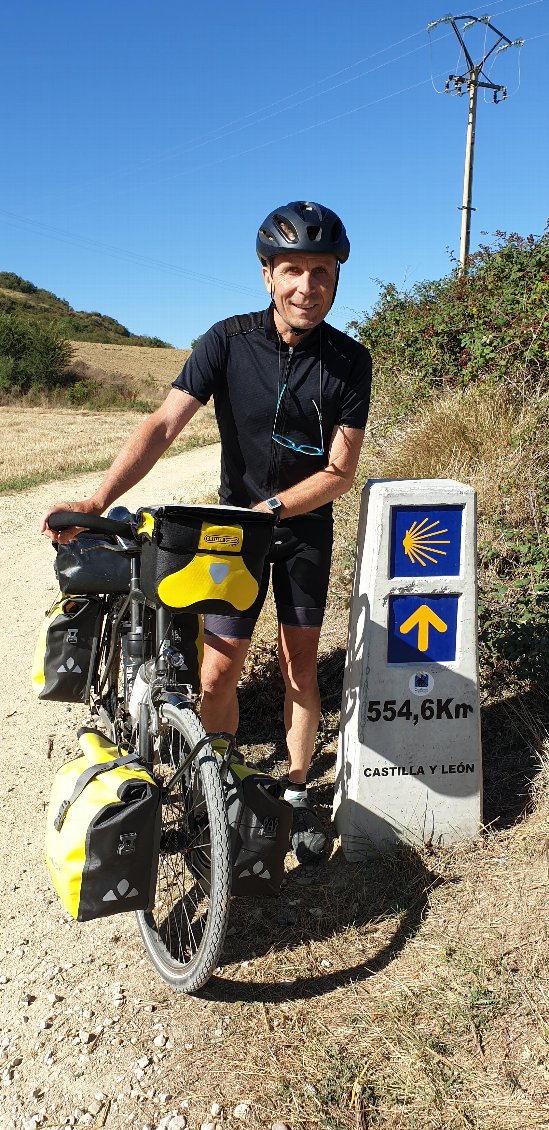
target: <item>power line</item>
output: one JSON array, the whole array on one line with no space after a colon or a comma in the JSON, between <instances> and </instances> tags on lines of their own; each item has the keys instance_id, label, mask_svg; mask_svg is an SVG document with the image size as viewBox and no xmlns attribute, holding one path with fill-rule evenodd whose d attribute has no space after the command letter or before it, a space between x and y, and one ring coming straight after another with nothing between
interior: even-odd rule
<instances>
[{"instance_id":1,"label":"power line","mask_svg":"<svg viewBox=\"0 0 549 1130\"><path fill-rule=\"evenodd\" d=\"M29 231L37 231L55 240L88 250L97 250L113 258L119 259L181 276L192 281L216 286L230 290L236 290L249 295L257 295L255 289L213 276L200 273L171 263L99 241L21 216L0 208L0 216L7 217L7 222Z\"/></svg>"},{"instance_id":2,"label":"power line","mask_svg":"<svg viewBox=\"0 0 549 1130\"><path fill-rule=\"evenodd\" d=\"M0 208L0 216L4 216L7 222L31 230L37 230L51 238L90 250L102 251L109 256L183 276L192 280L256 295L255 290L211 276L202 274L112 245L73 233L67 232L52 225L48 225ZM339 120L344 117L403 94L428 83L430 79L424 79L414 84L333 116L320 122L315 122L292 132L280 139L270 139L249 148L236 156L242 156L319 127ZM211 167L231 158L227 157L201 167Z\"/></svg>"}]
</instances>

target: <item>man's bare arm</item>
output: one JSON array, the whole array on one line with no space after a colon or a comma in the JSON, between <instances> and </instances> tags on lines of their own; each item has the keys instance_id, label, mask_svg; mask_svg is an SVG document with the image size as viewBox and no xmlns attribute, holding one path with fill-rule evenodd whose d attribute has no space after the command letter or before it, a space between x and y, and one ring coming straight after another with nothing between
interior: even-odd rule
<instances>
[{"instance_id":1,"label":"man's bare arm","mask_svg":"<svg viewBox=\"0 0 549 1130\"><path fill-rule=\"evenodd\" d=\"M47 524L50 515L56 511L63 510L100 514L125 492L141 480L152 468L193 416L201 405L197 399L179 389L172 389L160 407L143 421L128 439L115 459L97 490L89 498L76 502L60 502L50 506L42 517L40 529L47 536L54 537ZM55 535L55 539L64 543L75 535L76 527Z\"/></svg>"},{"instance_id":2,"label":"man's bare arm","mask_svg":"<svg viewBox=\"0 0 549 1130\"><path fill-rule=\"evenodd\" d=\"M281 513L281 518L288 518L307 513L338 498L349 490L353 482L364 436L364 430L339 425L335 430L330 445L328 464L325 468L287 489L276 493L283 506ZM269 508L262 502L255 505L253 509L269 512Z\"/></svg>"}]
</instances>

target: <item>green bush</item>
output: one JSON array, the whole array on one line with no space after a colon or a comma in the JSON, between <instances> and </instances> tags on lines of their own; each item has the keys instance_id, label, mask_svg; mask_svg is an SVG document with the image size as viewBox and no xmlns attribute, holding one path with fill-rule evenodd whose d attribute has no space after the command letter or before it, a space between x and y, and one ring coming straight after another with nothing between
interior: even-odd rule
<instances>
[{"instance_id":1,"label":"green bush","mask_svg":"<svg viewBox=\"0 0 549 1130\"><path fill-rule=\"evenodd\" d=\"M36 286L32 283L13 272L0 272L0 287L17 291L27 294L33 294L37 292Z\"/></svg>"},{"instance_id":2,"label":"green bush","mask_svg":"<svg viewBox=\"0 0 549 1130\"><path fill-rule=\"evenodd\" d=\"M51 327L43 326L17 315L0 313L0 391L20 395L32 390L47 390L68 382L66 369L72 355L70 343Z\"/></svg>"},{"instance_id":3,"label":"green bush","mask_svg":"<svg viewBox=\"0 0 549 1130\"><path fill-rule=\"evenodd\" d=\"M370 349L374 358L378 385L392 391L392 398L407 410L417 399L447 385L456 386L477 382L492 384L504 382L521 390L549 386L549 226L540 238L496 232L492 245L484 245L470 258L467 273L461 276L457 269L441 280L421 282L408 291L401 291L391 283L383 285L373 312L348 326Z\"/></svg>"}]
</instances>

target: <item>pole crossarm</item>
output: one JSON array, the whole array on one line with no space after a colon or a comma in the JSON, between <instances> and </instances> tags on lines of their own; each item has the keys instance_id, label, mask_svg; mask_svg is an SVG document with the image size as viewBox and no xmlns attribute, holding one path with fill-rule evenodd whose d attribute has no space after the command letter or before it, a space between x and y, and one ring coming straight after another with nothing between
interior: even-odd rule
<instances>
[{"instance_id":1,"label":"pole crossarm","mask_svg":"<svg viewBox=\"0 0 549 1130\"><path fill-rule=\"evenodd\" d=\"M494 103L504 100L507 94L506 87L492 82L484 71L485 64L492 55L511 46L520 45L522 41L512 41L502 32L494 26L488 16L477 17L465 16L448 16L437 22L448 22L452 27L461 46L468 68L460 75L451 74L446 83L446 91L450 92L452 87L458 95L462 95L472 81L479 87L494 91ZM494 43L484 55L480 63L475 64L466 44L462 33L478 23L482 24L498 37Z\"/></svg>"}]
</instances>

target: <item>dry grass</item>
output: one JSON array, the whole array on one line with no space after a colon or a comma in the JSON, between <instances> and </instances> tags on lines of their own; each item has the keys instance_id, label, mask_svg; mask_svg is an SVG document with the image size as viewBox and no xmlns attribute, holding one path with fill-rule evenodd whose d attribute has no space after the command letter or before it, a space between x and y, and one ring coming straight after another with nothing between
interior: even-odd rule
<instances>
[{"instance_id":1,"label":"dry grass","mask_svg":"<svg viewBox=\"0 0 549 1130\"><path fill-rule=\"evenodd\" d=\"M549 979L546 854L549 810L549 767L546 759L537 780L534 810L510 830L485 834L475 842L432 852L403 848L368 865L347 865L336 845L327 863L312 876L302 872L290 855L286 885L279 901L234 901L224 963L205 994L218 1019L220 1049L208 1068L208 1085L228 1094L247 1091L258 1117L250 1125L264 1128L277 1116L296 1130L374 1130L539 1130L549 1124ZM284 738L271 681L275 679L271 655L263 644L256 649L253 684L247 691L256 700L254 741L245 751L258 765L277 770ZM329 801L332 758L321 740L314 797L321 804ZM244 686L244 728L248 731L252 708ZM270 697L270 714L261 715Z\"/></svg>"},{"instance_id":2,"label":"dry grass","mask_svg":"<svg viewBox=\"0 0 549 1130\"><path fill-rule=\"evenodd\" d=\"M265 1127L275 1115L296 1130L536 1130L549 1126L549 919L548 914L549 744L542 720L549 702L539 689L484 706L485 807L491 826L474 842L434 852L403 848L368 865L347 865L336 844L327 863L312 876L302 873L290 855L286 886L278 902L251 905L235 900L223 968L207 994L227 1023L211 1077L224 1089L247 1086L258 1116L252 1126ZM488 401L474 393L455 393L423 410L395 438L378 431L378 442L365 448L361 477L455 477L478 488L482 534L489 539L495 513L503 508L516 521L531 516L533 479L546 464L541 405L522 406L496 393ZM330 602L321 641L320 678L324 714L311 776L313 801L329 817L339 720L339 703L346 637L345 599L350 589L358 508L357 491L339 502ZM277 775L285 771L281 681L277 670L274 607L267 603L241 685L241 745L248 759Z\"/></svg>"},{"instance_id":3,"label":"dry grass","mask_svg":"<svg viewBox=\"0 0 549 1130\"><path fill-rule=\"evenodd\" d=\"M130 384L145 398L155 399L167 392L172 381L176 378L191 350L180 350L128 345L102 344L90 342L72 341L73 359L72 368L78 367L84 376L92 375L96 378L107 380L111 378L120 376Z\"/></svg>"},{"instance_id":4,"label":"dry grass","mask_svg":"<svg viewBox=\"0 0 549 1130\"><path fill-rule=\"evenodd\" d=\"M480 514L489 518L504 505L509 519L515 523L531 518L531 487L536 478L549 472L549 450L546 431L549 397L522 401L510 397L506 389L498 386L489 392L484 388L472 387L462 392L455 392L429 403L383 446L383 472L387 477L426 478L439 476L469 483L477 489Z\"/></svg>"},{"instance_id":5,"label":"dry grass","mask_svg":"<svg viewBox=\"0 0 549 1130\"><path fill-rule=\"evenodd\" d=\"M19 408L0 407L0 429L2 436L0 455L0 491L21 489L63 476L68 477L83 472L103 469L107 467L131 432L144 418L139 412L95 412L82 409ZM213 409L209 406L199 411L169 451L173 455L197 446L218 442L219 437Z\"/></svg>"}]
</instances>

